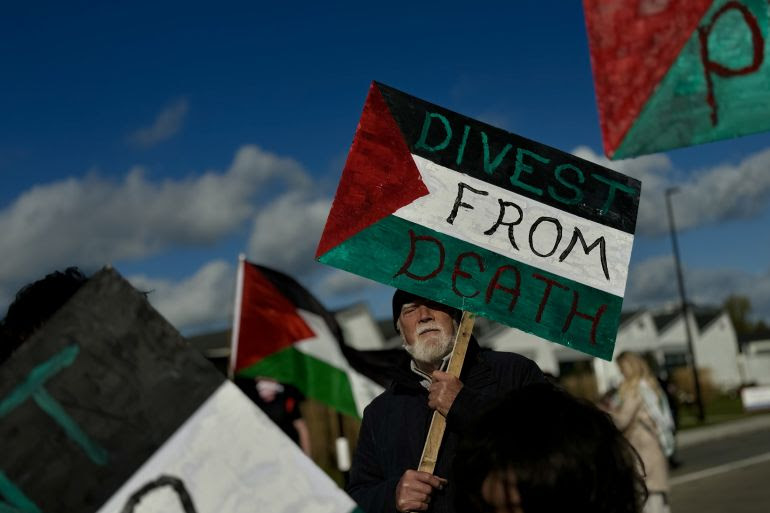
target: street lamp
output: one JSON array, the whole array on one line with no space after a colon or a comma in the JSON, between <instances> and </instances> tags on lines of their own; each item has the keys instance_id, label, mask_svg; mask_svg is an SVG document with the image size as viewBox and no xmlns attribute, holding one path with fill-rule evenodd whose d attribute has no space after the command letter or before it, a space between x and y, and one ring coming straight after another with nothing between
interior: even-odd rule
<instances>
[{"instance_id":1,"label":"street lamp","mask_svg":"<svg viewBox=\"0 0 770 513\"><path fill-rule=\"evenodd\" d=\"M699 380L688 315L688 309L679 255L675 224L671 202L671 195L679 191L679 187L670 187L665 190L665 194L673 249L677 274L678 284L681 301L681 309L685 325L690 364L692 369L695 389L695 397L698 410L697 417L700 423L704 422L705 416Z\"/></svg>"}]
</instances>

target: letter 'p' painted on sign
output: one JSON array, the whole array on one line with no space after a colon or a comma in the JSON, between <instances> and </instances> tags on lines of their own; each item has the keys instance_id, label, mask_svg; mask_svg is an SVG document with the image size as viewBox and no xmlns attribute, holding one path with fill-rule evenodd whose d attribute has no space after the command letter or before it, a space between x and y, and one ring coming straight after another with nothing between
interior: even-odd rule
<instances>
[{"instance_id":1,"label":"letter 'p' painted on sign","mask_svg":"<svg viewBox=\"0 0 770 513\"><path fill-rule=\"evenodd\" d=\"M610 159L622 159L770 130L770 66L765 58L769 52L770 10L767 0L696 0L660 2L661 8L640 8L636 0L583 0L600 122L605 153Z\"/></svg>"},{"instance_id":2,"label":"letter 'p' painted on sign","mask_svg":"<svg viewBox=\"0 0 770 513\"><path fill-rule=\"evenodd\" d=\"M711 121L714 126L718 123L718 108L713 86L712 74L727 78L745 75L756 72L764 61L764 46L765 42L761 32L756 18L748 8L737 1L729 1L715 13L708 24L698 28L698 33L701 50L701 55L707 87L707 93L706 100L711 108ZM709 38L714 26L721 17L734 10L742 16L751 35L752 50L751 61L748 65L737 68L732 68L711 59L709 47Z\"/></svg>"}]
</instances>

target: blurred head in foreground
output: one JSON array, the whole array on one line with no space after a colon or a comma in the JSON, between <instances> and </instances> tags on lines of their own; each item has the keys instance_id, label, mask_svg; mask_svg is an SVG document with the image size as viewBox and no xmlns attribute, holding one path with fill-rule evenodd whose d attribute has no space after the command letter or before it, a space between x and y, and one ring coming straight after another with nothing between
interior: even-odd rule
<instances>
[{"instance_id":1,"label":"blurred head in foreground","mask_svg":"<svg viewBox=\"0 0 770 513\"><path fill-rule=\"evenodd\" d=\"M27 285L18 291L13 302L8 308L6 316L0 323L0 363L4 362L20 345L40 327L87 281L87 277L76 267L70 267L62 271L54 271L43 278Z\"/></svg>"},{"instance_id":2,"label":"blurred head in foreground","mask_svg":"<svg viewBox=\"0 0 770 513\"><path fill-rule=\"evenodd\" d=\"M637 455L607 414L585 401L579 400L549 385L534 385L509 395L495 407L480 416L471 432L464 436L454 462L457 490L458 511L493 513L552 513L556 512L635 513L641 512L646 493Z\"/></svg>"}]
</instances>

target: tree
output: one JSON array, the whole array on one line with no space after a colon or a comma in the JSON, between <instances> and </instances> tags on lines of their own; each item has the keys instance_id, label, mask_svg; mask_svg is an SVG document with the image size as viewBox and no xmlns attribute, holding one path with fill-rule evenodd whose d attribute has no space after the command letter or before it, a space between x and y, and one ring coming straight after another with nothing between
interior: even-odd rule
<instances>
[{"instance_id":1,"label":"tree","mask_svg":"<svg viewBox=\"0 0 770 513\"><path fill-rule=\"evenodd\" d=\"M729 295L724 302L723 307L727 312L730 317L738 336L749 335L754 332L756 327L753 322L748 318L752 308L750 300L747 297L738 295Z\"/></svg>"}]
</instances>

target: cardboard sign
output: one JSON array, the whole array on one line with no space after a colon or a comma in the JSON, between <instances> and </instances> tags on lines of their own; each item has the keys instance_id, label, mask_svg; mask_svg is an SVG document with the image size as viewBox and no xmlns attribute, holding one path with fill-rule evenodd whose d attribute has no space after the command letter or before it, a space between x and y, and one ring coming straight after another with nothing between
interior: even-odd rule
<instances>
[{"instance_id":1,"label":"cardboard sign","mask_svg":"<svg viewBox=\"0 0 770 513\"><path fill-rule=\"evenodd\" d=\"M0 457L0 510L30 513L77 512L178 512L216 513L223 511L352 511L356 505L235 387L187 343L149 304L145 297L112 270L104 270L93 277L0 367L0 439L4 440Z\"/></svg>"},{"instance_id":2,"label":"cardboard sign","mask_svg":"<svg viewBox=\"0 0 770 513\"><path fill-rule=\"evenodd\" d=\"M766 0L583 0L605 152L609 158L619 159L763 131L770 129L770 66L767 62L769 13Z\"/></svg>"},{"instance_id":3,"label":"cardboard sign","mask_svg":"<svg viewBox=\"0 0 770 513\"><path fill-rule=\"evenodd\" d=\"M463 310L467 310L545 338L606 359L612 356L632 246L641 184L634 179L560 151L444 109L378 83L373 82L316 255L321 262L397 287Z\"/></svg>"}]
</instances>

